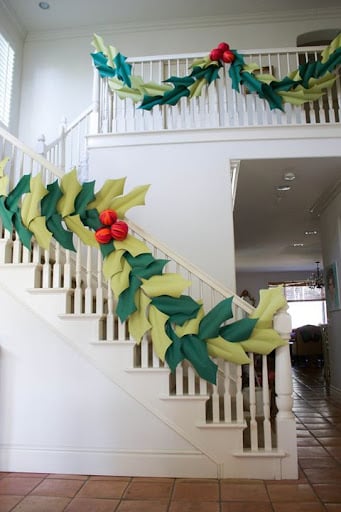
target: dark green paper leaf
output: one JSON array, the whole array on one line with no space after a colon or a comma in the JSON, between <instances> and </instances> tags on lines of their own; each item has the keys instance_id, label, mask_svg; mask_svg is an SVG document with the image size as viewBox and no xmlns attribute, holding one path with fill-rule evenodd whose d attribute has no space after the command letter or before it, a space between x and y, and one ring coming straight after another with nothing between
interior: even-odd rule
<instances>
[{"instance_id":1,"label":"dark green paper leaf","mask_svg":"<svg viewBox=\"0 0 341 512\"><path fill-rule=\"evenodd\" d=\"M82 184L82 188L77 196L75 200L75 214L79 214L82 218L82 216L86 210L87 205L95 199L94 186L95 188L95 181L91 181L93 182L86 182Z\"/></svg>"},{"instance_id":2,"label":"dark green paper leaf","mask_svg":"<svg viewBox=\"0 0 341 512\"><path fill-rule=\"evenodd\" d=\"M57 213L57 204L59 200L63 194L60 188L57 180L52 183L47 185L48 194L42 198L41 203L41 212L42 216L44 216L48 219Z\"/></svg>"},{"instance_id":3,"label":"dark green paper leaf","mask_svg":"<svg viewBox=\"0 0 341 512\"><path fill-rule=\"evenodd\" d=\"M244 318L222 327L219 331L220 336L224 338L226 341L235 342L240 342L249 339L256 324L258 319Z\"/></svg>"},{"instance_id":4,"label":"dark green paper leaf","mask_svg":"<svg viewBox=\"0 0 341 512\"><path fill-rule=\"evenodd\" d=\"M137 277L130 275L130 283L129 287L122 292L119 296L117 305L116 309L116 313L118 316L121 322L123 322L133 313L137 310L135 302L135 294L141 284L141 281Z\"/></svg>"},{"instance_id":5,"label":"dark green paper leaf","mask_svg":"<svg viewBox=\"0 0 341 512\"><path fill-rule=\"evenodd\" d=\"M116 75L116 70L112 67L107 64L108 60L106 56L101 52L97 52L95 53L91 53L91 56L93 60L95 66L99 73L102 78L109 77L115 77Z\"/></svg>"},{"instance_id":6,"label":"dark green paper leaf","mask_svg":"<svg viewBox=\"0 0 341 512\"><path fill-rule=\"evenodd\" d=\"M30 184L31 174L26 174L28 175L23 175L13 190L10 192L5 201L6 206L10 211L15 212L18 208L18 203L21 197L24 193L28 193L30 190Z\"/></svg>"},{"instance_id":7,"label":"dark green paper leaf","mask_svg":"<svg viewBox=\"0 0 341 512\"><path fill-rule=\"evenodd\" d=\"M6 196L1 196L0 199L0 216L2 220L4 227L7 231L12 232L13 228L13 221L12 223L13 212L12 212L7 209L5 204Z\"/></svg>"},{"instance_id":8,"label":"dark green paper leaf","mask_svg":"<svg viewBox=\"0 0 341 512\"><path fill-rule=\"evenodd\" d=\"M210 338L214 338L219 336L219 332L221 324L233 317L232 316L232 306L233 296L223 300L219 303L210 311L204 316L200 323L199 328L199 337L203 340Z\"/></svg>"},{"instance_id":9,"label":"dark green paper leaf","mask_svg":"<svg viewBox=\"0 0 341 512\"><path fill-rule=\"evenodd\" d=\"M115 56L114 61L114 63L116 67L117 73L117 77L124 82L124 83L127 87L131 88L131 80L130 78L131 74L132 66L126 62L127 58L128 57L126 57L120 53L119 53Z\"/></svg>"},{"instance_id":10,"label":"dark green paper leaf","mask_svg":"<svg viewBox=\"0 0 341 512\"><path fill-rule=\"evenodd\" d=\"M59 244L66 249L71 250L75 252L76 250L73 243L73 234L70 230L65 230L62 224L62 218L59 213L55 213L49 217L46 221L47 228L52 234Z\"/></svg>"},{"instance_id":11,"label":"dark green paper leaf","mask_svg":"<svg viewBox=\"0 0 341 512\"><path fill-rule=\"evenodd\" d=\"M198 311L202 306L199 304L190 297L186 295L182 295L178 298L172 297L165 295L157 297L153 298L151 302L154 306L162 312L170 317L170 321L178 325L183 325L186 321L196 317Z\"/></svg>"},{"instance_id":12,"label":"dark green paper leaf","mask_svg":"<svg viewBox=\"0 0 341 512\"><path fill-rule=\"evenodd\" d=\"M23 225L20 214L20 211L14 213L13 220L14 227L19 236L20 240L25 247L30 250L31 248L31 243L32 233Z\"/></svg>"}]
</instances>

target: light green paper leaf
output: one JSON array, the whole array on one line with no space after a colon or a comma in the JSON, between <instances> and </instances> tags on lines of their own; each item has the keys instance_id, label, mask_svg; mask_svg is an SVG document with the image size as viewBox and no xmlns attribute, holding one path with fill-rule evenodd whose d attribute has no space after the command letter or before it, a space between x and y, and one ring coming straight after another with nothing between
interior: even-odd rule
<instances>
[{"instance_id":1,"label":"light green paper leaf","mask_svg":"<svg viewBox=\"0 0 341 512\"><path fill-rule=\"evenodd\" d=\"M81 240L85 245L87 245L98 248L99 246L95 238L94 233L84 226L81 220L79 215L74 215L72 216L68 216L63 219L69 230L76 234Z\"/></svg>"},{"instance_id":2,"label":"light green paper leaf","mask_svg":"<svg viewBox=\"0 0 341 512\"><path fill-rule=\"evenodd\" d=\"M75 199L79 193L81 191L82 187L78 180L76 168L74 168L68 173L64 175L61 179L60 184L60 188L63 194L57 204L57 211L61 214L62 218L71 215L74 211L74 207Z\"/></svg>"},{"instance_id":3,"label":"light green paper leaf","mask_svg":"<svg viewBox=\"0 0 341 512\"><path fill-rule=\"evenodd\" d=\"M30 192L26 194L23 200L21 210L21 216L23 223L27 228L32 230L30 226L31 221L36 218L40 216L40 203L43 197L44 197L48 194L48 190L44 186L41 178L41 174L39 174L34 177L31 177L30 184Z\"/></svg>"},{"instance_id":4,"label":"light green paper leaf","mask_svg":"<svg viewBox=\"0 0 341 512\"><path fill-rule=\"evenodd\" d=\"M117 299L122 292L129 287L129 278L131 270L131 267L125 258L122 259L122 271L117 273L111 277L111 287L115 296Z\"/></svg>"},{"instance_id":5,"label":"light green paper leaf","mask_svg":"<svg viewBox=\"0 0 341 512\"><path fill-rule=\"evenodd\" d=\"M199 326L202 319L205 315L205 312L202 306L198 311L196 318L191 319L184 323L182 326L178 325L175 326L175 331L176 335L180 338L186 335L193 334L197 334L199 330ZM196 301L201 304L202 304L202 301Z\"/></svg>"},{"instance_id":6,"label":"light green paper leaf","mask_svg":"<svg viewBox=\"0 0 341 512\"><path fill-rule=\"evenodd\" d=\"M321 56L322 57L321 62L324 63L326 62L332 53L336 50L341 47L341 31L326 48L322 51Z\"/></svg>"},{"instance_id":7,"label":"light green paper leaf","mask_svg":"<svg viewBox=\"0 0 341 512\"><path fill-rule=\"evenodd\" d=\"M6 157L0 161L0 195L6 196L7 195L8 185L8 176L4 175L4 171L5 167L10 159Z\"/></svg>"},{"instance_id":8,"label":"light green paper leaf","mask_svg":"<svg viewBox=\"0 0 341 512\"><path fill-rule=\"evenodd\" d=\"M189 98L195 97L199 97L201 95L202 91L202 89L207 83L206 79L204 77L200 79L195 81L189 88L190 92L190 94Z\"/></svg>"},{"instance_id":9,"label":"light green paper leaf","mask_svg":"<svg viewBox=\"0 0 341 512\"><path fill-rule=\"evenodd\" d=\"M29 227L30 231L33 233L39 246L47 250L49 247L52 237L52 233L47 229L46 224L46 217L40 216L35 218L30 222Z\"/></svg>"},{"instance_id":10,"label":"light green paper leaf","mask_svg":"<svg viewBox=\"0 0 341 512\"><path fill-rule=\"evenodd\" d=\"M120 241L115 240L115 246L116 250L123 250L127 251L134 257L135 257L141 254L150 253L150 249L147 247L145 243L139 240L131 235L127 234L129 235L124 240Z\"/></svg>"},{"instance_id":11,"label":"light green paper leaf","mask_svg":"<svg viewBox=\"0 0 341 512\"><path fill-rule=\"evenodd\" d=\"M202 68L206 67L211 64L212 61L208 55L206 55L206 56L195 59L193 61L190 66L191 69L196 67L200 67Z\"/></svg>"},{"instance_id":12,"label":"light green paper leaf","mask_svg":"<svg viewBox=\"0 0 341 512\"><path fill-rule=\"evenodd\" d=\"M94 48L99 52L102 52L105 56L107 53L107 49L102 37L94 33L93 36L93 38L91 43Z\"/></svg>"},{"instance_id":13,"label":"light green paper leaf","mask_svg":"<svg viewBox=\"0 0 341 512\"><path fill-rule=\"evenodd\" d=\"M247 72L252 73L256 71L260 70L260 66L258 63L252 62L250 63L245 63L243 66L242 71L243 71Z\"/></svg>"},{"instance_id":14,"label":"light green paper leaf","mask_svg":"<svg viewBox=\"0 0 341 512\"><path fill-rule=\"evenodd\" d=\"M143 91L145 95L148 95L153 96L161 94L161 95L165 92L169 91L173 88L171 85L167 84L158 84L155 82L149 82L143 84Z\"/></svg>"},{"instance_id":15,"label":"light green paper leaf","mask_svg":"<svg viewBox=\"0 0 341 512\"><path fill-rule=\"evenodd\" d=\"M99 213L106 209L110 207L110 203L111 203L114 197L123 193L126 177L118 179L106 180L103 186L96 194L95 200L90 203L86 209L91 209L96 208Z\"/></svg>"},{"instance_id":16,"label":"light green paper leaf","mask_svg":"<svg viewBox=\"0 0 341 512\"><path fill-rule=\"evenodd\" d=\"M271 329L260 329L255 327L251 336L249 339L240 343L246 352L253 352L259 354L267 355L277 348L277 347L287 345L287 341L283 340L280 336L275 330Z\"/></svg>"},{"instance_id":17,"label":"light green paper leaf","mask_svg":"<svg viewBox=\"0 0 341 512\"><path fill-rule=\"evenodd\" d=\"M185 279L181 276L177 274L170 273L159 276L160 275L153 276L147 280L142 279L143 284L141 287L148 296L152 298L154 297L158 297L161 295L168 295L172 297L180 297L184 290L190 286L191 282Z\"/></svg>"},{"instance_id":18,"label":"light green paper leaf","mask_svg":"<svg viewBox=\"0 0 341 512\"><path fill-rule=\"evenodd\" d=\"M270 74L257 74L256 76L257 80L258 80L263 83L269 84L273 81L276 81L276 77Z\"/></svg>"},{"instance_id":19,"label":"light green paper leaf","mask_svg":"<svg viewBox=\"0 0 341 512\"><path fill-rule=\"evenodd\" d=\"M122 271L123 267L122 258L124 254L125 250L123 249L118 250L116 249L109 254L104 260L103 265L103 273L104 277L108 280L114 275Z\"/></svg>"},{"instance_id":20,"label":"light green paper leaf","mask_svg":"<svg viewBox=\"0 0 341 512\"><path fill-rule=\"evenodd\" d=\"M172 340L166 335L165 328L165 323L168 321L169 317L163 313L158 310L158 309L151 305L149 308L149 320L152 326L151 333L153 344L154 349L159 358L163 361L165 360L165 355L168 348L172 343Z\"/></svg>"},{"instance_id":21,"label":"light green paper leaf","mask_svg":"<svg viewBox=\"0 0 341 512\"><path fill-rule=\"evenodd\" d=\"M208 352L212 357L219 358L232 362L236 364L247 364L251 362L241 345L241 343L234 343L227 341L220 337L209 339L207 341Z\"/></svg>"},{"instance_id":22,"label":"light green paper leaf","mask_svg":"<svg viewBox=\"0 0 341 512\"><path fill-rule=\"evenodd\" d=\"M143 185L133 189L133 190L124 196L117 197L111 202L109 207L116 211L119 218L124 218L126 211L135 206L141 205L145 205L145 197L150 185Z\"/></svg>"},{"instance_id":23,"label":"light green paper leaf","mask_svg":"<svg viewBox=\"0 0 341 512\"><path fill-rule=\"evenodd\" d=\"M287 303L284 294L283 290L283 286L279 286L272 288L259 290L259 294L260 298L259 303L257 307L249 317L252 318L257 318L258 320L255 328L265 328L272 329L273 318L274 314L281 309L287 306Z\"/></svg>"},{"instance_id":24,"label":"light green paper leaf","mask_svg":"<svg viewBox=\"0 0 341 512\"><path fill-rule=\"evenodd\" d=\"M152 325L148 320L147 309L151 301L152 300L148 297L139 289L135 295L135 303L137 307L137 311L136 311L130 316L128 321L130 334L137 343L141 343L140 342L145 333L151 329Z\"/></svg>"}]
</instances>

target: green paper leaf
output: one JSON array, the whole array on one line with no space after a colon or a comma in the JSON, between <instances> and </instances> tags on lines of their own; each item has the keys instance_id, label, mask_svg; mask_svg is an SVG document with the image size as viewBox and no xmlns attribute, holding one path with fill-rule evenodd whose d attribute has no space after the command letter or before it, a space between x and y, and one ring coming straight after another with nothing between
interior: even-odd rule
<instances>
[{"instance_id":1,"label":"green paper leaf","mask_svg":"<svg viewBox=\"0 0 341 512\"><path fill-rule=\"evenodd\" d=\"M79 215L71 215L73 216L68 216L63 219L68 228L78 236L84 244L94 247L98 247L98 244L95 238L94 233L85 227L82 223Z\"/></svg>"},{"instance_id":2,"label":"green paper leaf","mask_svg":"<svg viewBox=\"0 0 341 512\"><path fill-rule=\"evenodd\" d=\"M57 204L57 210L63 218L69 216L74 213L75 209L75 200L82 188L82 187L78 180L77 173L75 167L73 170L63 176L60 182L60 187L62 191L63 195L60 199Z\"/></svg>"},{"instance_id":3,"label":"green paper leaf","mask_svg":"<svg viewBox=\"0 0 341 512\"><path fill-rule=\"evenodd\" d=\"M232 362L236 364L247 364L251 362L244 350L241 343L232 343L220 337L207 340L207 347L209 355L216 358L221 358L227 361Z\"/></svg>"},{"instance_id":4,"label":"green paper leaf","mask_svg":"<svg viewBox=\"0 0 341 512\"><path fill-rule=\"evenodd\" d=\"M180 77L172 76L163 81L169 83L171 83L176 86L182 86L187 87L194 83L195 79L189 76Z\"/></svg>"},{"instance_id":5,"label":"green paper leaf","mask_svg":"<svg viewBox=\"0 0 341 512\"><path fill-rule=\"evenodd\" d=\"M171 297L166 295L164 295L157 297L153 298L151 303L158 309L170 317L170 321L179 325L183 325L186 321L196 317L201 305L196 302L190 297L186 295L182 295L178 298Z\"/></svg>"},{"instance_id":6,"label":"green paper leaf","mask_svg":"<svg viewBox=\"0 0 341 512\"><path fill-rule=\"evenodd\" d=\"M199 336L201 339L214 338L219 335L219 331L221 324L233 317L232 310L232 306L233 296L223 300L215 306L212 310L208 312L200 322L199 331Z\"/></svg>"},{"instance_id":7,"label":"green paper leaf","mask_svg":"<svg viewBox=\"0 0 341 512\"><path fill-rule=\"evenodd\" d=\"M81 215L81 219L84 225L96 231L98 229L102 227L102 224L99 219L99 215L97 209L93 208L95 209L87 210L82 214Z\"/></svg>"},{"instance_id":8,"label":"green paper leaf","mask_svg":"<svg viewBox=\"0 0 341 512\"><path fill-rule=\"evenodd\" d=\"M30 186L31 174L26 174L28 175L23 175L17 184L14 188L8 195L5 201L6 208L14 213L18 208L18 204L20 199L23 194L30 191Z\"/></svg>"},{"instance_id":9,"label":"green paper leaf","mask_svg":"<svg viewBox=\"0 0 341 512\"><path fill-rule=\"evenodd\" d=\"M145 197L150 185L143 185L135 188L125 195L120 197L117 197L111 201L109 208L116 210L118 217L122 219L130 208L141 205L145 205Z\"/></svg>"},{"instance_id":10,"label":"green paper leaf","mask_svg":"<svg viewBox=\"0 0 341 512\"><path fill-rule=\"evenodd\" d=\"M23 225L19 211L13 214L13 224L15 229L19 236L20 240L25 247L30 250L31 248L31 242L32 234L30 230L29 230Z\"/></svg>"},{"instance_id":11,"label":"green paper leaf","mask_svg":"<svg viewBox=\"0 0 341 512\"><path fill-rule=\"evenodd\" d=\"M113 198L123 193L126 178L117 179L107 180L99 191L95 194L95 200L88 205L88 209L96 208L100 212L110 207Z\"/></svg>"},{"instance_id":12,"label":"green paper leaf","mask_svg":"<svg viewBox=\"0 0 341 512\"><path fill-rule=\"evenodd\" d=\"M46 220L46 225L49 230L53 235L53 236L60 245L66 249L71 250L75 252L76 250L73 243L73 233L70 231L64 229L62 223L62 219L60 214L56 213Z\"/></svg>"},{"instance_id":13,"label":"green paper leaf","mask_svg":"<svg viewBox=\"0 0 341 512\"><path fill-rule=\"evenodd\" d=\"M103 78L116 76L116 70L108 64L108 58L101 52L95 52L97 53L92 53L90 54L93 60L93 62L101 77Z\"/></svg>"},{"instance_id":14,"label":"green paper leaf","mask_svg":"<svg viewBox=\"0 0 341 512\"><path fill-rule=\"evenodd\" d=\"M219 335L228 341L233 342L238 342L246 340L250 337L258 319L243 318L243 319L234 322L225 326L221 327L219 331Z\"/></svg>"},{"instance_id":15,"label":"green paper leaf","mask_svg":"<svg viewBox=\"0 0 341 512\"><path fill-rule=\"evenodd\" d=\"M121 53L117 53L114 59L114 65L115 63L118 78L122 80L124 84L128 86L130 89L131 85L131 82L130 77L132 68L131 64L130 64L126 62L127 58L123 55Z\"/></svg>"},{"instance_id":16,"label":"green paper leaf","mask_svg":"<svg viewBox=\"0 0 341 512\"><path fill-rule=\"evenodd\" d=\"M219 64L212 64L204 68L198 67L193 68L193 70L190 76L194 77L198 80L203 78L206 80L208 84L210 84L214 81L219 78L219 70L222 66L222 65L218 63Z\"/></svg>"},{"instance_id":17,"label":"green paper leaf","mask_svg":"<svg viewBox=\"0 0 341 512\"><path fill-rule=\"evenodd\" d=\"M122 292L119 297L116 309L116 313L118 316L121 322L124 322L132 314L137 311L137 307L135 303L135 295L141 284L141 281L137 277L130 275L130 282L129 287Z\"/></svg>"},{"instance_id":18,"label":"green paper leaf","mask_svg":"<svg viewBox=\"0 0 341 512\"><path fill-rule=\"evenodd\" d=\"M177 366L183 361L185 357L182 348L182 342L176 335L172 329L167 330L167 323L166 326L166 331L170 339L174 342L168 347L165 355L165 359L172 373L175 371Z\"/></svg>"},{"instance_id":19,"label":"green paper leaf","mask_svg":"<svg viewBox=\"0 0 341 512\"><path fill-rule=\"evenodd\" d=\"M93 182L87 182L83 183L82 188L77 196L75 200L74 207L75 205L75 213L81 215L81 216L85 213L88 203L94 201L95 197L94 191L95 181L91 181Z\"/></svg>"},{"instance_id":20,"label":"green paper leaf","mask_svg":"<svg viewBox=\"0 0 341 512\"><path fill-rule=\"evenodd\" d=\"M58 179L52 183L47 185L47 189L49 193L42 199L41 204L41 214L48 219L54 215L57 211L57 204L59 200L63 195L61 190L59 186Z\"/></svg>"},{"instance_id":21,"label":"green paper leaf","mask_svg":"<svg viewBox=\"0 0 341 512\"><path fill-rule=\"evenodd\" d=\"M103 258L105 258L111 254L115 249L114 243L112 241L106 244L99 244L99 247Z\"/></svg>"},{"instance_id":22,"label":"green paper leaf","mask_svg":"<svg viewBox=\"0 0 341 512\"><path fill-rule=\"evenodd\" d=\"M206 343L198 337L194 335L186 335L182 340L182 350L184 354L186 359L191 362L191 363L200 377L204 379L213 384L216 384L217 366L208 355L208 351Z\"/></svg>"}]
</instances>

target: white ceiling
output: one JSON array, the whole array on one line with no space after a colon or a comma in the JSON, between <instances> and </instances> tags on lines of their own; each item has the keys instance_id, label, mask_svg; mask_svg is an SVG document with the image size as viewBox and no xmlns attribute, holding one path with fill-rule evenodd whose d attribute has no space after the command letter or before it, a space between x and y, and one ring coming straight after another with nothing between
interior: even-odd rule
<instances>
[{"instance_id":1,"label":"white ceiling","mask_svg":"<svg viewBox=\"0 0 341 512\"><path fill-rule=\"evenodd\" d=\"M340 0L325 0L321 5L321 0L287 0L283 1L271 0L166 0L49 0L50 9L44 11L38 7L39 0L1 0L13 12L24 29L29 32L47 30L60 30L66 28L94 27L99 25L140 24L146 23L165 22L172 20L190 21L207 17L227 17L244 16L265 13L273 15L301 10L340 6Z\"/></svg>"},{"instance_id":2,"label":"white ceiling","mask_svg":"<svg viewBox=\"0 0 341 512\"><path fill-rule=\"evenodd\" d=\"M311 270L316 260L322 260L319 236L308 237L303 233L307 230L319 230L319 218L309 213L309 209L324 192L341 179L341 159L330 158L328 159L302 159L242 161L240 169L235 211L236 261L238 270ZM88 27L93 31L98 26L128 24L134 25L164 23L172 20L191 21L207 17L238 17L265 13L274 15L293 14L293 11L321 8L321 0L287 0L283 2L271 0L123 0L49 0L50 9L43 11L38 6L38 0L0 0L11 12L24 32L70 29L76 29ZM278 195L275 190L276 185L283 183L282 176L287 169L296 173L296 179L292 184L292 190ZM340 7L340 0L323 0L323 7ZM303 247L294 248L292 243L304 243Z\"/></svg>"}]
</instances>

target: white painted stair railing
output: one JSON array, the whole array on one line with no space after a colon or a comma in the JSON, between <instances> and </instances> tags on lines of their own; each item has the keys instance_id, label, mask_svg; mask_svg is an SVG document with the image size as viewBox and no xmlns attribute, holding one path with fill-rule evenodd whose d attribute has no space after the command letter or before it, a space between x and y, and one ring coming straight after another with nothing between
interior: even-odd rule
<instances>
[{"instance_id":1,"label":"white painted stair railing","mask_svg":"<svg viewBox=\"0 0 341 512\"><path fill-rule=\"evenodd\" d=\"M276 350L272 357L250 355L251 365L239 365L217 360L220 369L216 387L198 377L190 365L184 364L178 367L174 375L170 375L169 369L154 353L147 335L138 346L130 337L127 324L119 321L115 311L115 302L110 287L102 278L102 257L97 249L82 248L79 240L73 239L77 250L76 256L60 247L58 243L52 244L49 250L43 252L34 241L30 251L24 248L16 236L0 228L0 279L4 286L12 282L11 293L16 294L36 314L41 316L104 374L207 457L216 467L216 476L225 477L272 478L297 478L297 468L295 422L292 410L292 386L289 347L285 346ZM154 256L171 259L166 271L178 272L193 282L188 292L196 299L203 297L205 310L210 309L223 298L234 294L226 290L145 233L134 224L128 221L132 234L146 243ZM50 181L54 166L2 131L2 149L14 156L20 153L19 162L31 158L31 170L42 170L46 181ZM274 327L285 340L290 336L290 320L284 310L276 316ZM252 307L234 295L234 318L240 318L252 311ZM275 380L272 386L256 387L255 371L263 383L269 381L268 361L274 362ZM27 171L24 164L18 167L13 163L11 168L19 175ZM154 473L146 466L146 475ZM198 476L194 467L192 476Z\"/></svg>"}]
</instances>

